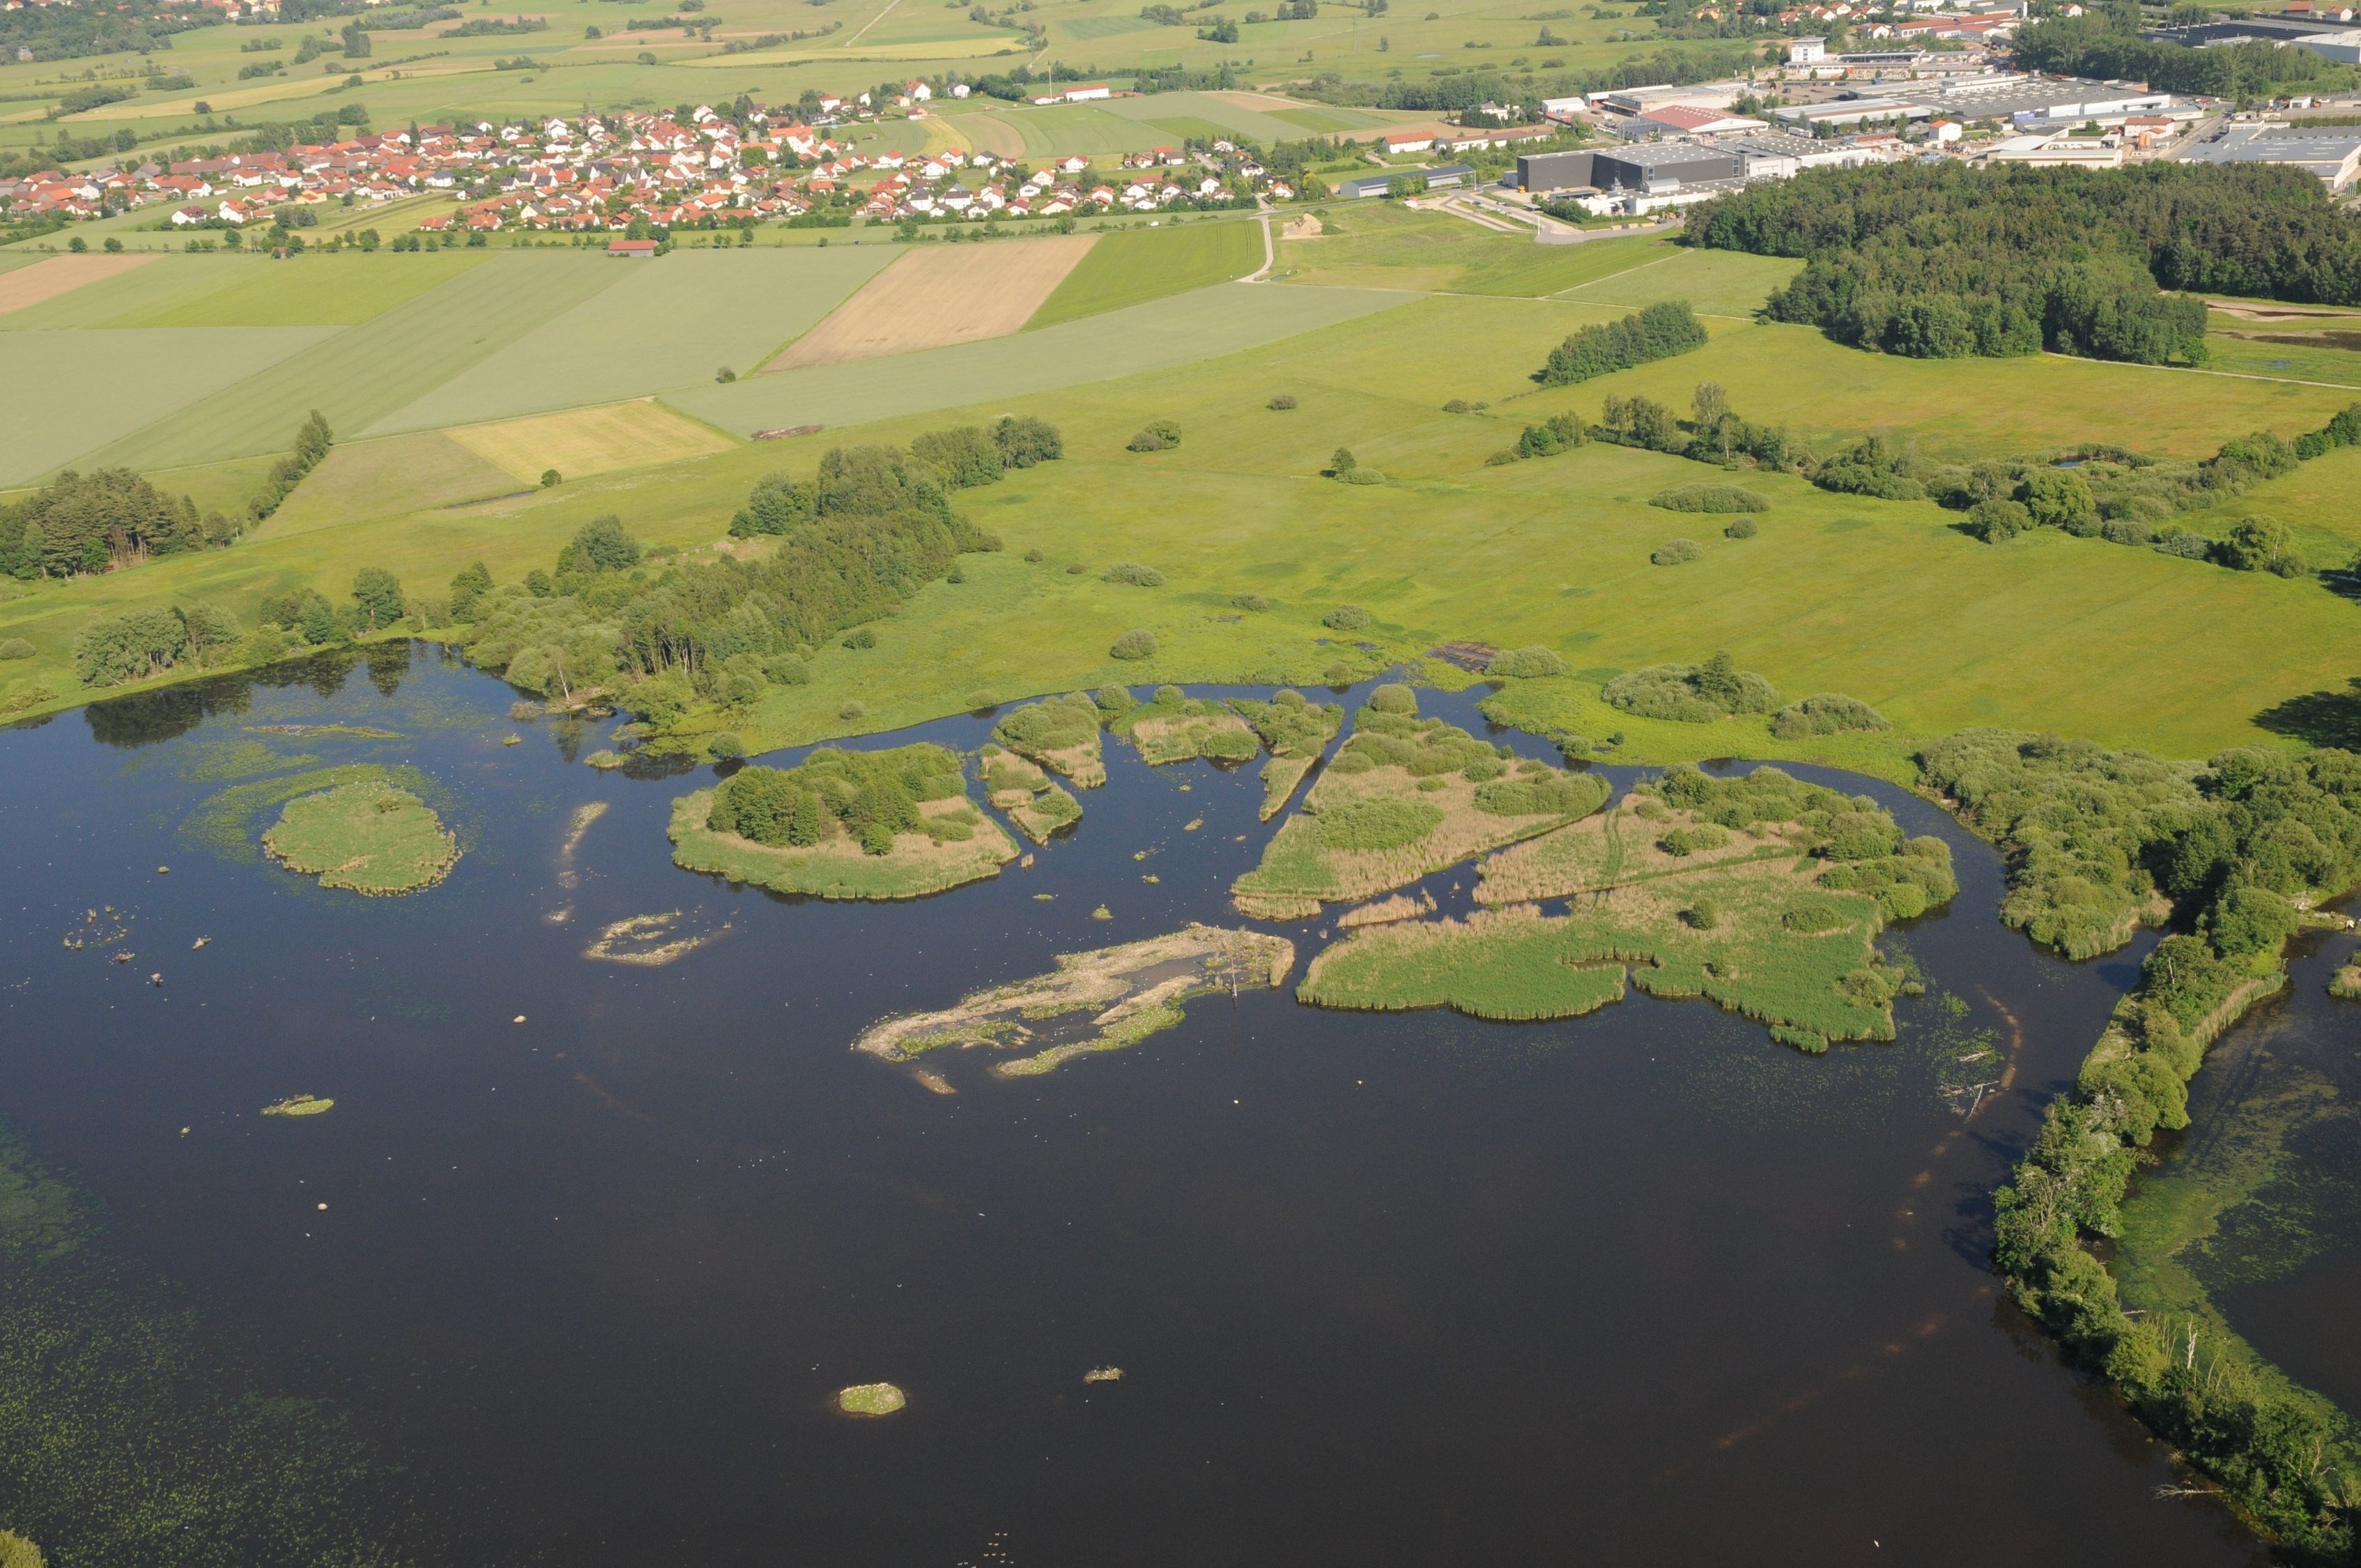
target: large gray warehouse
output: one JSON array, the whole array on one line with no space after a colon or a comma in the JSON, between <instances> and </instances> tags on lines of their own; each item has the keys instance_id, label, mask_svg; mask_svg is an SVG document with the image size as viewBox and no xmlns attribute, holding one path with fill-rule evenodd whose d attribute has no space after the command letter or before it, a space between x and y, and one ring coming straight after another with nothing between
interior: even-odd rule
<instances>
[{"instance_id":1,"label":"large gray warehouse","mask_svg":"<svg viewBox=\"0 0 2361 1568\"><path fill-rule=\"evenodd\" d=\"M1562 152L1523 156L1518 159L1518 181L1525 191L1539 193L1586 187L1635 191L1675 188L1686 184L1743 178L1745 171L1743 157L1737 151L1690 142L1640 143L1617 148Z\"/></svg>"}]
</instances>

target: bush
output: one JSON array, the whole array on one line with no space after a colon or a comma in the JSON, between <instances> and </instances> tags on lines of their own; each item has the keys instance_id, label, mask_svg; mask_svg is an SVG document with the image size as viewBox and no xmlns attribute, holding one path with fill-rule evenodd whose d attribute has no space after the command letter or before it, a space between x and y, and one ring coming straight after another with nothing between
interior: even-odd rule
<instances>
[{"instance_id":1,"label":"bush","mask_svg":"<svg viewBox=\"0 0 2361 1568\"><path fill-rule=\"evenodd\" d=\"M1366 630L1372 624L1373 619L1367 610L1359 606L1347 604L1335 607L1323 618L1323 624L1331 630L1355 631Z\"/></svg>"},{"instance_id":2,"label":"bush","mask_svg":"<svg viewBox=\"0 0 2361 1568\"><path fill-rule=\"evenodd\" d=\"M1483 673L1489 678L1534 678L1561 675L1567 672L1564 659L1549 648L1535 646L1505 652L1491 662Z\"/></svg>"},{"instance_id":3,"label":"bush","mask_svg":"<svg viewBox=\"0 0 2361 1568\"><path fill-rule=\"evenodd\" d=\"M985 712L997 707L999 698L988 689L979 688L969 693L963 701L966 710L974 713Z\"/></svg>"},{"instance_id":4,"label":"bush","mask_svg":"<svg viewBox=\"0 0 2361 1568\"><path fill-rule=\"evenodd\" d=\"M1062 458L1062 435L1058 428L1038 418L1028 416L1004 416L993 426L993 440L1000 452L1004 467L1020 469Z\"/></svg>"},{"instance_id":5,"label":"bush","mask_svg":"<svg viewBox=\"0 0 2361 1568\"><path fill-rule=\"evenodd\" d=\"M1367 707L1378 713L1413 717L1417 712L1417 700L1414 691L1409 685L1399 683L1386 683L1374 688L1367 700Z\"/></svg>"},{"instance_id":6,"label":"bush","mask_svg":"<svg viewBox=\"0 0 2361 1568\"><path fill-rule=\"evenodd\" d=\"M12 637L0 641L0 661L27 659L35 656L37 651L33 643L21 637Z\"/></svg>"},{"instance_id":7,"label":"bush","mask_svg":"<svg viewBox=\"0 0 2361 1568\"><path fill-rule=\"evenodd\" d=\"M2158 535L2152 546L2158 552L2180 558L2203 560L2210 558L2213 548L2213 542L2203 535L2183 528L2173 528Z\"/></svg>"},{"instance_id":8,"label":"bush","mask_svg":"<svg viewBox=\"0 0 2361 1568\"><path fill-rule=\"evenodd\" d=\"M1346 483L1356 485L1376 485L1384 483L1386 477L1379 471L1367 466L1358 466L1337 477Z\"/></svg>"},{"instance_id":9,"label":"bush","mask_svg":"<svg viewBox=\"0 0 2361 1568\"><path fill-rule=\"evenodd\" d=\"M874 649L878 643L874 629L866 626L854 629L841 640L841 646L849 650L862 651Z\"/></svg>"},{"instance_id":10,"label":"bush","mask_svg":"<svg viewBox=\"0 0 2361 1568\"><path fill-rule=\"evenodd\" d=\"M2098 532L2100 519L2089 485L2080 474L2054 467L2037 472L2024 483L2024 503L2035 524L2056 527L2081 536L2092 536Z\"/></svg>"},{"instance_id":11,"label":"bush","mask_svg":"<svg viewBox=\"0 0 2361 1568\"><path fill-rule=\"evenodd\" d=\"M1102 576L1102 580L1108 583L1126 584L1145 587L1163 587L1165 579L1162 575L1154 568L1136 563L1124 562L1110 565Z\"/></svg>"},{"instance_id":12,"label":"bush","mask_svg":"<svg viewBox=\"0 0 2361 1568\"><path fill-rule=\"evenodd\" d=\"M1272 397L1266 405L1271 411L1285 411L1296 409L1299 401L1294 395L1282 393Z\"/></svg>"},{"instance_id":13,"label":"bush","mask_svg":"<svg viewBox=\"0 0 2361 1568\"><path fill-rule=\"evenodd\" d=\"M1126 449L1136 453L1150 453L1176 447L1180 444L1181 433L1178 424L1166 419L1149 422L1126 444Z\"/></svg>"},{"instance_id":14,"label":"bush","mask_svg":"<svg viewBox=\"0 0 2361 1568\"><path fill-rule=\"evenodd\" d=\"M1649 505L1678 511L1718 514L1730 513L1755 513L1769 510L1771 503L1760 494L1737 486L1717 484L1689 486L1658 494L1651 499Z\"/></svg>"},{"instance_id":15,"label":"bush","mask_svg":"<svg viewBox=\"0 0 2361 1568\"><path fill-rule=\"evenodd\" d=\"M563 483L561 472L553 467L544 471L539 481L542 488L554 488Z\"/></svg>"},{"instance_id":16,"label":"bush","mask_svg":"<svg viewBox=\"0 0 2361 1568\"><path fill-rule=\"evenodd\" d=\"M1718 926L1719 917L1718 905L1712 899L1699 897L1683 914L1684 920L1695 929L1710 931Z\"/></svg>"},{"instance_id":17,"label":"bush","mask_svg":"<svg viewBox=\"0 0 2361 1568\"><path fill-rule=\"evenodd\" d=\"M1158 641L1153 632L1144 629L1136 629L1126 632L1116 639L1110 649L1110 656L1121 660L1133 661L1154 657L1159 650Z\"/></svg>"},{"instance_id":18,"label":"bush","mask_svg":"<svg viewBox=\"0 0 2361 1568\"><path fill-rule=\"evenodd\" d=\"M1989 543L2003 543L2033 526L2032 514L2025 504L2011 499L1993 498L1977 501L1970 510L1967 526L1971 533Z\"/></svg>"},{"instance_id":19,"label":"bush","mask_svg":"<svg viewBox=\"0 0 2361 1568\"><path fill-rule=\"evenodd\" d=\"M1262 596L1252 594L1242 594L1232 597L1231 604L1241 610L1257 613L1267 612L1271 609L1270 602Z\"/></svg>"},{"instance_id":20,"label":"bush","mask_svg":"<svg viewBox=\"0 0 2361 1568\"><path fill-rule=\"evenodd\" d=\"M1652 554L1650 561L1658 565L1670 565L1686 563L1700 558L1703 553L1701 545L1697 542L1684 538L1677 538L1666 542Z\"/></svg>"},{"instance_id":21,"label":"bush","mask_svg":"<svg viewBox=\"0 0 2361 1568\"><path fill-rule=\"evenodd\" d=\"M1466 414L1473 411L1473 406L1466 400L1454 398L1442 406L1444 411L1455 414Z\"/></svg>"},{"instance_id":22,"label":"bush","mask_svg":"<svg viewBox=\"0 0 2361 1568\"><path fill-rule=\"evenodd\" d=\"M1610 706L1640 717L1708 723L1732 713L1768 713L1778 706L1778 694L1758 674L1736 672L1727 652L1718 652L1703 665L1664 664L1627 673L1607 682L1601 698Z\"/></svg>"},{"instance_id":23,"label":"bush","mask_svg":"<svg viewBox=\"0 0 2361 1568\"><path fill-rule=\"evenodd\" d=\"M1352 473L1358 466L1356 456L1349 448L1339 446L1333 455L1328 466L1323 472L1330 477L1343 477Z\"/></svg>"},{"instance_id":24,"label":"bush","mask_svg":"<svg viewBox=\"0 0 2361 1568\"><path fill-rule=\"evenodd\" d=\"M1041 564L1045 559L1045 553L1038 547L1034 547L1027 550L1022 558L1029 564Z\"/></svg>"},{"instance_id":25,"label":"bush","mask_svg":"<svg viewBox=\"0 0 2361 1568\"><path fill-rule=\"evenodd\" d=\"M911 441L910 455L933 470L946 488L954 489L998 483L1006 466L1001 451L992 435L981 427L964 426L924 433Z\"/></svg>"},{"instance_id":26,"label":"bush","mask_svg":"<svg viewBox=\"0 0 2361 1568\"><path fill-rule=\"evenodd\" d=\"M2216 555L2223 565L2236 570L2264 570L2290 554L2290 533L2286 525L2276 520L2249 515L2234 524L2216 547Z\"/></svg>"},{"instance_id":27,"label":"bush","mask_svg":"<svg viewBox=\"0 0 2361 1568\"><path fill-rule=\"evenodd\" d=\"M1475 795L1476 807L1490 815L1511 816L1545 815L1584 817L1602 806L1611 793L1611 787L1602 777L1589 773L1554 770L1517 778L1499 778L1479 784Z\"/></svg>"},{"instance_id":28,"label":"bush","mask_svg":"<svg viewBox=\"0 0 2361 1568\"><path fill-rule=\"evenodd\" d=\"M736 733L724 731L711 735L707 743L707 749L713 758L725 761L741 758L745 754L741 740Z\"/></svg>"},{"instance_id":29,"label":"bush","mask_svg":"<svg viewBox=\"0 0 2361 1568\"><path fill-rule=\"evenodd\" d=\"M1069 575L1082 575L1086 573L1088 568L1084 563L1077 562L1069 565L1066 570Z\"/></svg>"},{"instance_id":30,"label":"bush","mask_svg":"<svg viewBox=\"0 0 2361 1568\"><path fill-rule=\"evenodd\" d=\"M1726 537L1735 540L1755 537L1759 531L1756 519L1749 515L1742 515L1736 518L1725 527L1723 532Z\"/></svg>"},{"instance_id":31,"label":"bush","mask_svg":"<svg viewBox=\"0 0 2361 1568\"><path fill-rule=\"evenodd\" d=\"M1769 726L1774 737L1788 740L1852 731L1880 731L1891 729L1890 723L1871 706L1839 694L1817 694L1777 710Z\"/></svg>"}]
</instances>

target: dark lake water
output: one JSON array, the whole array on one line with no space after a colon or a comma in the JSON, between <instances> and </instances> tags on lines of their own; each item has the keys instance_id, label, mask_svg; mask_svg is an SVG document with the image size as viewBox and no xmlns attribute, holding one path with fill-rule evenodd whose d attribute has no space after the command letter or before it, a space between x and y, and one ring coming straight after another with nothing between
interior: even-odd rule
<instances>
[{"instance_id":1,"label":"dark lake water","mask_svg":"<svg viewBox=\"0 0 2361 1568\"><path fill-rule=\"evenodd\" d=\"M1985 1266L1986 1196L2134 975L2136 953L2067 966L1998 926L1995 859L1931 807L1884 785L1842 778L1953 845L1963 891L1952 909L1888 935L1926 970L1930 995L1901 1004L1901 1039L1806 1058L1705 1003L1630 998L1584 1020L1522 1026L1312 1011L1279 992L1191 1003L1187 1023L1134 1048L1005 1083L960 1059L949 1098L846 1047L868 1022L1049 968L1053 955L1231 916L1224 894L1265 840L1254 770L1147 769L1117 743L1080 830L996 881L903 906L791 902L675 871L663 834L670 801L702 777L627 778L575 763L599 738L505 718L512 693L423 649L302 685L181 691L0 734L0 1110L38 1154L104 1201L111 1245L194 1301L212 1332L285 1388L338 1399L385 1450L420 1465L421 1496L494 1499L474 1562L531 1545L561 1564L1949 1563L2139 1562L2146 1568L2257 1562L2241 1531L2200 1502L2156 1499L2165 1458L2004 1305ZM296 755L412 763L443 784L467 852L445 884L406 899L337 894L192 837L186 824L219 791ZM675 908L720 938L669 968L625 969L582 957L606 921ZM2003 1052L2014 1076L1966 1122L1939 1091L1977 1047ZM88 908L128 911L133 964L60 946ZM909 1409L872 1423L834 1414L833 1390L876 1378L905 1387ZM402 739L255 734L254 725L382 725ZM258 1108L296 1091L335 1096L328 1116L264 1120ZM990 720L960 718L911 733L972 747ZM569 815L591 801L611 807L565 857ZM1474 724L1473 698L1421 694L1425 709Z\"/></svg>"}]
</instances>

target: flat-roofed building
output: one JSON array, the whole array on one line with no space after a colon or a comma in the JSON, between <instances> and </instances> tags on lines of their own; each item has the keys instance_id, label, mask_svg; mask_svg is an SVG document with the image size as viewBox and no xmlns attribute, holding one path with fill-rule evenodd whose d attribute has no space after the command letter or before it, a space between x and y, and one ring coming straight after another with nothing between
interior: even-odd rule
<instances>
[{"instance_id":1,"label":"flat-roofed building","mask_svg":"<svg viewBox=\"0 0 2361 1568\"><path fill-rule=\"evenodd\" d=\"M2224 164L2259 163L2294 166L2318 176L2332 192L2344 192L2361 173L2361 127L2271 124L2234 127L2183 148L2175 155L2179 160Z\"/></svg>"}]
</instances>

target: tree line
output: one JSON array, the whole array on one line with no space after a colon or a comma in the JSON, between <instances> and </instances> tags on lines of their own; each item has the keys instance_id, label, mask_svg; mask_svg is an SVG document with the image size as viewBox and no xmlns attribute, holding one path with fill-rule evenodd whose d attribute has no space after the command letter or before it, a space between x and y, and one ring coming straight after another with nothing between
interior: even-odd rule
<instances>
[{"instance_id":1,"label":"tree line","mask_svg":"<svg viewBox=\"0 0 2361 1568\"><path fill-rule=\"evenodd\" d=\"M2361 221L2329 203L2317 179L2294 168L2153 162L2114 171L2009 166L1975 168L1949 162L1807 171L1793 181L1765 181L1699 205L1687 226L1692 244L1805 259L1806 269L1765 302L1768 319L1810 323L1853 345L1919 357L2004 356L2050 351L2143 363L2200 363L2204 356L2205 302L2164 291L2213 291L2328 304L2361 302Z\"/></svg>"},{"instance_id":2,"label":"tree line","mask_svg":"<svg viewBox=\"0 0 2361 1568\"><path fill-rule=\"evenodd\" d=\"M2188 1127L2187 1091L2211 1041L2252 1002L2284 983L2283 948L2300 927L2294 898L2343 892L2361 878L2361 757L2334 749L2296 755L2258 748L2223 751L2199 770L2053 737L1974 729L1930 746L1922 758L1929 783L1959 801L1966 819L2010 856L2011 887L2003 917L2077 957L2120 948L2154 899L2169 900L2174 929L2143 961L2139 983L2121 1003L2073 1088L2049 1104L2037 1140L1996 1197L1994 1259L2017 1302L2086 1366L2108 1378L2144 1422L2223 1486L2232 1501L2303 1562L2351 1562L2361 1520L2361 1461L2350 1421L2233 1338L2125 1311L2114 1277L2092 1248L2117 1235L2129 1180L2158 1131Z\"/></svg>"}]
</instances>

